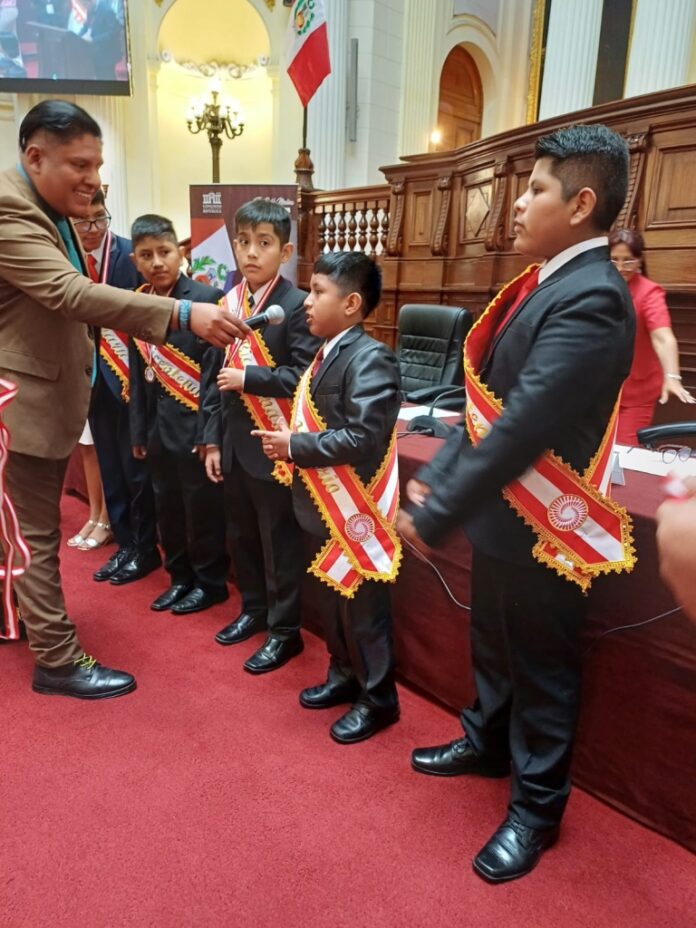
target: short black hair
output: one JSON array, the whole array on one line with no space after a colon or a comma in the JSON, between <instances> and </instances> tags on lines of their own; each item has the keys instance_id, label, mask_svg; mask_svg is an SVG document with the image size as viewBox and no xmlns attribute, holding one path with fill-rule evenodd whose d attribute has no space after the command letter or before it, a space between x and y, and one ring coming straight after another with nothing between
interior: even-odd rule
<instances>
[{"instance_id":1,"label":"short black hair","mask_svg":"<svg viewBox=\"0 0 696 928\"><path fill-rule=\"evenodd\" d=\"M105 199L105 195L104 190L101 186L95 193L92 198L90 206L102 206L106 208Z\"/></svg>"},{"instance_id":2,"label":"short black hair","mask_svg":"<svg viewBox=\"0 0 696 928\"><path fill-rule=\"evenodd\" d=\"M178 246L178 239L172 222L168 218L153 214L145 214L135 219L131 227L131 240L134 248L141 241L145 238L150 237L169 240Z\"/></svg>"},{"instance_id":3,"label":"short black hair","mask_svg":"<svg viewBox=\"0 0 696 928\"><path fill-rule=\"evenodd\" d=\"M314 266L314 273L325 275L335 283L343 295L355 292L359 293L362 299L362 317L367 317L378 305L381 297L382 283L381 269L371 257L359 252L332 252L319 256Z\"/></svg>"},{"instance_id":4,"label":"short black hair","mask_svg":"<svg viewBox=\"0 0 696 928\"><path fill-rule=\"evenodd\" d=\"M99 125L85 110L71 102L53 99L42 101L31 109L24 118L20 126L19 135L20 150L24 152L35 132L43 131L55 136L60 143L65 144L83 135L90 135L102 139L102 134Z\"/></svg>"},{"instance_id":5,"label":"short black hair","mask_svg":"<svg viewBox=\"0 0 696 928\"><path fill-rule=\"evenodd\" d=\"M552 162L551 173L560 180L563 198L567 201L585 187L589 187L595 192L597 200L592 219L593 225L600 231L608 231L621 210L627 194L628 180L629 153L627 143L619 134L603 125L592 125L578 124L560 129L538 140L535 149L535 159L549 158Z\"/></svg>"},{"instance_id":6,"label":"short black hair","mask_svg":"<svg viewBox=\"0 0 696 928\"><path fill-rule=\"evenodd\" d=\"M254 230L260 223L267 223L271 225L282 247L290 241L291 225L290 216L286 208L267 198L257 197L240 206L235 215L235 231L236 235L244 227L249 226Z\"/></svg>"}]
</instances>

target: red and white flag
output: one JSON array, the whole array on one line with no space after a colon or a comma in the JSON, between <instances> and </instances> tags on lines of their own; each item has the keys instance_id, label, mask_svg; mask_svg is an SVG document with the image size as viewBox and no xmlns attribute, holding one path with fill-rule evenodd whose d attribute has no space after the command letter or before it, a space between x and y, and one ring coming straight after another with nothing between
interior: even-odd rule
<instances>
[{"instance_id":1,"label":"red and white flag","mask_svg":"<svg viewBox=\"0 0 696 928\"><path fill-rule=\"evenodd\" d=\"M327 26L324 5L324 0L295 0L289 19L286 40L286 53L285 57L288 73L297 91L303 106L305 108L322 82L331 72Z\"/></svg>"}]
</instances>

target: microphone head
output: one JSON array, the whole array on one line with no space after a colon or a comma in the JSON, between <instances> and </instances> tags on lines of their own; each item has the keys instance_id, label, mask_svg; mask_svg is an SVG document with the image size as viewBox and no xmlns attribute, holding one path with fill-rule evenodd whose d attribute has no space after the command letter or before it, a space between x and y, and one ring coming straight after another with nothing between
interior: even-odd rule
<instances>
[{"instance_id":1,"label":"microphone head","mask_svg":"<svg viewBox=\"0 0 696 928\"><path fill-rule=\"evenodd\" d=\"M273 325L282 323L285 317L285 311L279 304L273 304L264 311L264 315L267 317L268 324Z\"/></svg>"}]
</instances>

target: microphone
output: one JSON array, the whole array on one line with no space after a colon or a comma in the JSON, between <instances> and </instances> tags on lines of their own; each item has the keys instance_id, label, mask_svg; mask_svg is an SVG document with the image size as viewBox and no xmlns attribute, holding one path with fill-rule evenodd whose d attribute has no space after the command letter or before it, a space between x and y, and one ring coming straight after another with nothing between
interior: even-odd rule
<instances>
[{"instance_id":1,"label":"microphone","mask_svg":"<svg viewBox=\"0 0 696 928\"><path fill-rule=\"evenodd\" d=\"M274 304L264 311L245 320L249 328L253 330L259 329L269 325L276 325L281 323L285 317L285 311L280 305Z\"/></svg>"},{"instance_id":2,"label":"microphone","mask_svg":"<svg viewBox=\"0 0 696 928\"><path fill-rule=\"evenodd\" d=\"M448 387L434 397L431 404L427 415L423 415L415 417L407 424L406 430L409 432L415 432L439 438L447 438L452 428L433 415L433 411L437 406L439 400L454 394L463 396L463 403L465 396L465 387L462 385Z\"/></svg>"}]
</instances>

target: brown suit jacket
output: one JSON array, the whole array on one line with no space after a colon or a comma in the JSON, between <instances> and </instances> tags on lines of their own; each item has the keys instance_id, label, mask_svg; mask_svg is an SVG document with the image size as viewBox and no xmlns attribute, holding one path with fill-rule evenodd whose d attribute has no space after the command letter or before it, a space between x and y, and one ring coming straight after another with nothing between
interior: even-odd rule
<instances>
[{"instance_id":1,"label":"brown suit jacket","mask_svg":"<svg viewBox=\"0 0 696 928\"><path fill-rule=\"evenodd\" d=\"M3 416L11 434L10 450L42 458L59 459L69 456L86 422L94 357L94 345L90 325L119 329L155 343L164 342L173 307L173 299L136 293L93 282L73 268L57 229L30 183L14 168L0 173L0 375L18 384L19 394ZM81 250L75 234L76 247Z\"/></svg>"}]
</instances>

